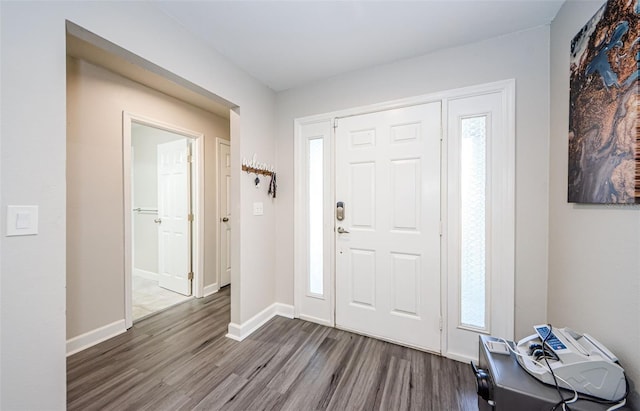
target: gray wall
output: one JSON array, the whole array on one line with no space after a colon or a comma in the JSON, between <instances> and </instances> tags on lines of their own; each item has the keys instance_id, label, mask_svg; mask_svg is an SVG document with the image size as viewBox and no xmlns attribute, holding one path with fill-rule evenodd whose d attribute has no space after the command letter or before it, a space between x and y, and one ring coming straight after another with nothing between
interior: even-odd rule
<instances>
[{"instance_id":1,"label":"gray wall","mask_svg":"<svg viewBox=\"0 0 640 411\"><path fill-rule=\"evenodd\" d=\"M413 96L512 78L516 80L516 251L515 330L518 338L532 333L532 325L546 320L548 188L549 54L549 27L545 26L477 43L442 51L416 58L340 76L308 86L279 93L277 97L278 175L293 176L293 124L294 118ZM293 304L293 231L291 220L293 213L293 180L284 178L279 181L277 248L277 301Z\"/></svg>"},{"instance_id":2,"label":"gray wall","mask_svg":"<svg viewBox=\"0 0 640 411\"><path fill-rule=\"evenodd\" d=\"M637 391L640 379L640 206L605 206L568 204L567 199L569 87L569 51L570 41L603 3L603 1L570 1L565 4L552 24L551 37L551 119L549 225L549 264L548 305L549 321L558 325L565 325L580 331L588 332L607 346L618 356L628 375L636 385L635 408L640 409Z\"/></svg>"},{"instance_id":3,"label":"gray wall","mask_svg":"<svg viewBox=\"0 0 640 411\"><path fill-rule=\"evenodd\" d=\"M232 290L231 311L232 322L241 323L275 302L275 249L263 245L273 243L275 228L274 205L266 201L261 224L255 224L250 205L258 196L250 180L241 174L241 157L251 157L255 151L264 162L275 162L274 123L275 93L232 64L148 2L97 2L52 1L48 2L2 2L0 17L1 88L0 123L1 146L0 195L2 211L9 204L40 205L38 236L1 238L0 294L0 408L9 410L64 409L66 405L65 369L66 221L66 21L71 21L123 48L239 106L231 115L232 211L234 218L232 225L232 283L237 286ZM0 219L0 230L4 233L4 219Z\"/></svg>"}]
</instances>

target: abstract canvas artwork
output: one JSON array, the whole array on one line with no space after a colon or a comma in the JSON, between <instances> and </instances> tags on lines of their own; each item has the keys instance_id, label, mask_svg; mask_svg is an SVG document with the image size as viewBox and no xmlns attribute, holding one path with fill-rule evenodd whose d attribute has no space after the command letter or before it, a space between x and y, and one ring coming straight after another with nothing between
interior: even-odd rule
<instances>
[{"instance_id":1,"label":"abstract canvas artwork","mask_svg":"<svg viewBox=\"0 0 640 411\"><path fill-rule=\"evenodd\" d=\"M568 173L568 201L575 203L622 204L640 204L640 140L638 63L640 56L640 0L609 0L587 23L571 41L570 70L569 156Z\"/></svg>"}]
</instances>

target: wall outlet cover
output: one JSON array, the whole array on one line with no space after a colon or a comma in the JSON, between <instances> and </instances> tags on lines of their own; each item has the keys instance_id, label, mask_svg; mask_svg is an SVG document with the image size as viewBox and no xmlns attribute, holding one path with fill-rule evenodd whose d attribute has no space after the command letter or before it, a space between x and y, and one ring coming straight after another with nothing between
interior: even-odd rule
<instances>
[{"instance_id":1,"label":"wall outlet cover","mask_svg":"<svg viewBox=\"0 0 640 411\"><path fill-rule=\"evenodd\" d=\"M264 207L262 202L254 202L253 205L253 215L263 215L264 211Z\"/></svg>"}]
</instances>

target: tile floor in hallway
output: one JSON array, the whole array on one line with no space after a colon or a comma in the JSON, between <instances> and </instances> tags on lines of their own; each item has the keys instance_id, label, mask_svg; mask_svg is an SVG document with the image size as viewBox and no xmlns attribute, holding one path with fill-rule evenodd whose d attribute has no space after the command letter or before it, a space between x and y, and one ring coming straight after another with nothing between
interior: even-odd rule
<instances>
[{"instance_id":1,"label":"tile floor in hallway","mask_svg":"<svg viewBox=\"0 0 640 411\"><path fill-rule=\"evenodd\" d=\"M168 290L159 286L158 282L144 277L133 275L133 306L133 321L138 320L151 314L187 300L191 298Z\"/></svg>"}]
</instances>

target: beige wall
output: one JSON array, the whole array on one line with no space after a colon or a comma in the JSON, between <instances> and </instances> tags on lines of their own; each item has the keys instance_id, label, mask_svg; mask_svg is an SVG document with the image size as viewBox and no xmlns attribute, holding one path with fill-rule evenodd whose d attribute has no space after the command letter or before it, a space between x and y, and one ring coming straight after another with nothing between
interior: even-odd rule
<instances>
[{"instance_id":1,"label":"beige wall","mask_svg":"<svg viewBox=\"0 0 640 411\"><path fill-rule=\"evenodd\" d=\"M220 117L126 79L104 69L81 60L68 58L68 90L67 117L68 121L67 164L67 339L72 338L124 318L123 228L122 143L122 112L126 111L204 134L205 164L205 193L204 286L216 283L216 179L216 137L229 139L229 120Z\"/></svg>"},{"instance_id":2,"label":"beige wall","mask_svg":"<svg viewBox=\"0 0 640 411\"><path fill-rule=\"evenodd\" d=\"M565 3L552 24L551 37L551 117L549 225L550 230L549 253L548 316L551 323L590 333L613 351L618 357L635 386L634 409L640 409L638 390L640 383L640 253L640 206L579 205L567 203L569 84L569 48L571 40L604 2L598 1L570 1Z\"/></svg>"}]
</instances>

